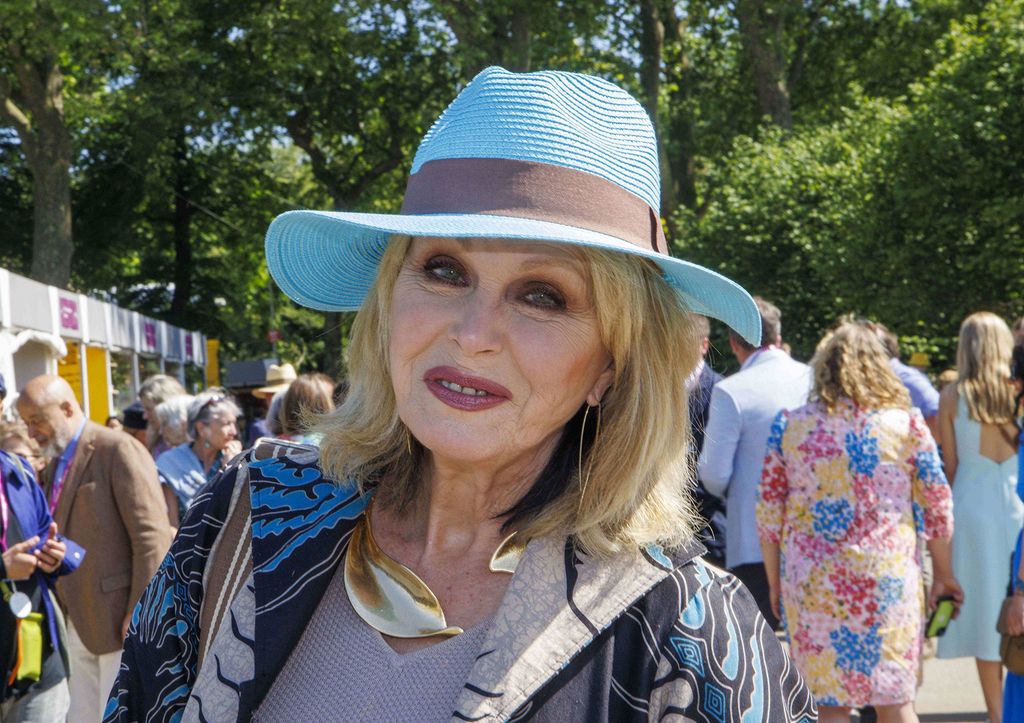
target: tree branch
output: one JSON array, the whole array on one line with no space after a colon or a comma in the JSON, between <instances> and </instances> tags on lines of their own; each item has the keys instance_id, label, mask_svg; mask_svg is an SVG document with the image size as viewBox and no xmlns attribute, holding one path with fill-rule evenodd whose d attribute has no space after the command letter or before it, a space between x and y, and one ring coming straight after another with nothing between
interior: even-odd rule
<instances>
[{"instance_id":1,"label":"tree branch","mask_svg":"<svg viewBox=\"0 0 1024 723\"><path fill-rule=\"evenodd\" d=\"M786 74L787 82L787 87L792 88L796 86L802 74L806 57L807 44L814 25L821 16L822 3L814 2L808 7L807 20L804 30L798 37L793 57Z\"/></svg>"},{"instance_id":2,"label":"tree branch","mask_svg":"<svg viewBox=\"0 0 1024 723\"><path fill-rule=\"evenodd\" d=\"M30 168L34 166L36 150L34 134L31 121L17 104L14 96L14 92L9 79L0 75L0 116L7 119L15 129L21 142L21 147Z\"/></svg>"},{"instance_id":3,"label":"tree branch","mask_svg":"<svg viewBox=\"0 0 1024 723\"><path fill-rule=\"evenodd\" d=\"M16 129L20 136L24 136L31 133L31 123L29 119L17 105L13 97L13 92L9 79L5 77L0 77L0 98L3 102L2 109L4 115Z\"/></svg>"},{"instance_id":4,"label":"tree branch","mask_svg":"<svg viewBox=\"0 0 1024 723\"><path fill-rule=\"evenodd\" d=\"M337 199L340 195L336 180L332 180L328 161L326 155L317 143L308 125L309 112L307 107L300 107L295 113L287 118L285 123L286 129L295 144L306 152L311 161L314 177L324 185L333 199Z\"/></svg>"},{"instance_id":5,"label":"tree branch","mask_svg":"<svg viewBox=\"0 0 1024 723\"><path fill-rule=\"evenodd\" d=\"M348 188L346 199L353 203L360 198L371 183L380 177L398 167L403 160L404 155L402 151L402 139L400 130L396 128L396 124L393 118L389 117L388 122L390 133L389 146L385 157L369 168L354 182L347 184Z\"/></svg>"}]
</instances>

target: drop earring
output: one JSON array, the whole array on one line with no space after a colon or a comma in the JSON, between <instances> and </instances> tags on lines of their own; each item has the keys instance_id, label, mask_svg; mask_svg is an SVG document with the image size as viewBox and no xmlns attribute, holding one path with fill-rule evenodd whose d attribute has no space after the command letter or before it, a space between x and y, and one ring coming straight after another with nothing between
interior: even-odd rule
<instances>
[{"instance_id":1,"label":"drop earring","mask_svg":"<svg viewBox=\"0 0 1024 723\"><path fill-rule=\"evenodd\" d=\"M578 511L581 509L591 471L591 465L588 460L586 474L584 474L582 456L585 430L590 409L596 407L597 411L596 413L597 417L595 433L591 448L595 446L600 432L601 420L601 409L600 404L592 405L588 403L585 410L580 432L580 437L578 449L578 464L577 471L580 481L581 488L579 498Z\"/></svg>"}]
</instances>

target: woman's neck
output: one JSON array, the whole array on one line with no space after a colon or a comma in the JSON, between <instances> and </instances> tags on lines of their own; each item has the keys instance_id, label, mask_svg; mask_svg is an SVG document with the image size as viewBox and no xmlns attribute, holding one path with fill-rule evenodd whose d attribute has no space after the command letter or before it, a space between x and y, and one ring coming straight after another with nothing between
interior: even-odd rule
<instances>
[{"instance_id":1,"label":"woman's neck","mask_svg":"<svg viewBox=\"0 0 1024 723\"><path fill-rule=\"evenodd\" d=\"M414 549L424 557L447 557L460 554L490 555L508 533L502 530L504 515L532 486L542 466L531 462L514 464L486 470L479 464L452 464L434 458L423 470L422 495L399 514L397 510L380 511L391 534L397 536L406 550Z\"/></svg>"},{"instance_id":2,"label":"woman's neck","mask_svg":"<svg viewBox=\"0 0 1024 723\"><path fill-rule=\"evenodd\" d=\"M204 473L210 468L220 451L212 447L207 447L198 440L192 443L192 450L200 461L202 465Z\"/></svg>"}]
</instances>

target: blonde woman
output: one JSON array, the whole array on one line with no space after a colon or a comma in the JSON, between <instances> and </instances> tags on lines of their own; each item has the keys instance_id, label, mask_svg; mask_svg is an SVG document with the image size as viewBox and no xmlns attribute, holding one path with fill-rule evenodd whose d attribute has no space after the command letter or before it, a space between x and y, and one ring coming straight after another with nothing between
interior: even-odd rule
<instances>
[{"instance_id":1,"label":"blonde woman","mask_svg":"<svg viewBox=\"0 0 1024 723\"><path fill-rule=\"evenodd\" d=\"M173 446L162 438L159 418L155 415L157 406L170 398L188 394L177 379L164 374L156 374L144 380L139 390L139 400L143 408L143 418L147 421L146 436L146 445L155 459Z\"/></svg>"},{"instance_id":2,"label":"blonde woman","mask_svg":"<svg viewBox=\"0 0 1024 723\"><path fill-rule=\"evenodd\" d=\"M697 365L699 344L689 312L695 309L726 321L747 339L760 339L757 310L747 293L715 273L669 256L657 214L658 159L653 131L644 109L624 91L601 79L557 71L519 75L491 67L471 82L426 137L416 157L401 216L304 212L278 217L267 234L270 273L294 300L320 308L359 307L349 348L350 392L343 405L323 419L321 448L289 445L271 455L261 446L196 495L171 554L137 610L106 720L450 720L643 721L663 719L813 721L814 707L798 674L738 580L701 562L690 484L686 391L682 382ZM214 638L203 642L203 610L215 616L218 595L206 589L230 568L240 580ZM251 522L251 563L246 567L245 536L216 540L236 490Z\"/></svg>"},{"instance_id":3,"label":"blonde woman","mask_svg":"<svg viewBox=\"0 0 1024 723\"><path fill-rule=\"evenodd\" d=\"M966 600L961 614L938 644L939 658L975 657L990 722L1001 721L1002 693L1002 669L999 653L999 636L994 627L1006 592L1008 571L1017 536L1024 521L1024 507L1016 492L1017 472L1015 410L1015 391L1009 374L1014 340L1006 322L991 312L978 312L967 317L961 325L957 351L958 382L945 387L940 398L939 427L946 473L952 481L956 532L953 545L953 570L963 583Z\"/></svg>"},{"instance_id":4,"label":"blonde woman","mask_svg":"<svg viewBox=\"0 0 1024 723\"><path fill-rule=\"evenodd\" d=\"M29 436L27 428L21 421L9 423L0 422L0 449L14 455L18 455L24 458L32 467L37 477L46 466L47 460L43 454L37 442Z\"/></svg>"},{"instance_id":5,"label":"blonde woman","mask_svg":"<svg viewBox=\"0 0 1024 723\"><path fill-rule=\"evenodd\" d=\"M822 341L813 359L814 385L808 405L779 415L771 434L758 497L757 519L774 611L785 623L793 656L817 701L821 722L848 721L851 707L875 706L881 723L917 721L913 708L922 638L922 572L917 555L918 535L926 540L934 562L934 580L929 595L931 601L948 594L959 600L962 592L951 570L950 547L952 520L949 487L943 475L933 440L919 410L912 407L907 391L889 365L888 356L870 324L847 319Z\"/></svg>"}]
</instances>

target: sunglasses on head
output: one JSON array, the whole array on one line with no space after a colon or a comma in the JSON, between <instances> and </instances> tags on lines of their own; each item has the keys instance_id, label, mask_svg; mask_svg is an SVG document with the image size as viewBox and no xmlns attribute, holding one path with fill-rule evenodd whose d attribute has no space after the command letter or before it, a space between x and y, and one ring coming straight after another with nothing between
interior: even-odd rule
<instances>
[{"instance_id":1,"label":"sunglasses on head","mask_svg":"<svg viewBox=\"0 0 1024 723\"><path fill-rule=\"evenodd\" d=\"M204 403L199 409L196 416L198 418L202 417L203 412L209 407L214 406L227 399L227 395L219 395L211 398Z\"/></svg>"}]
</instances>

